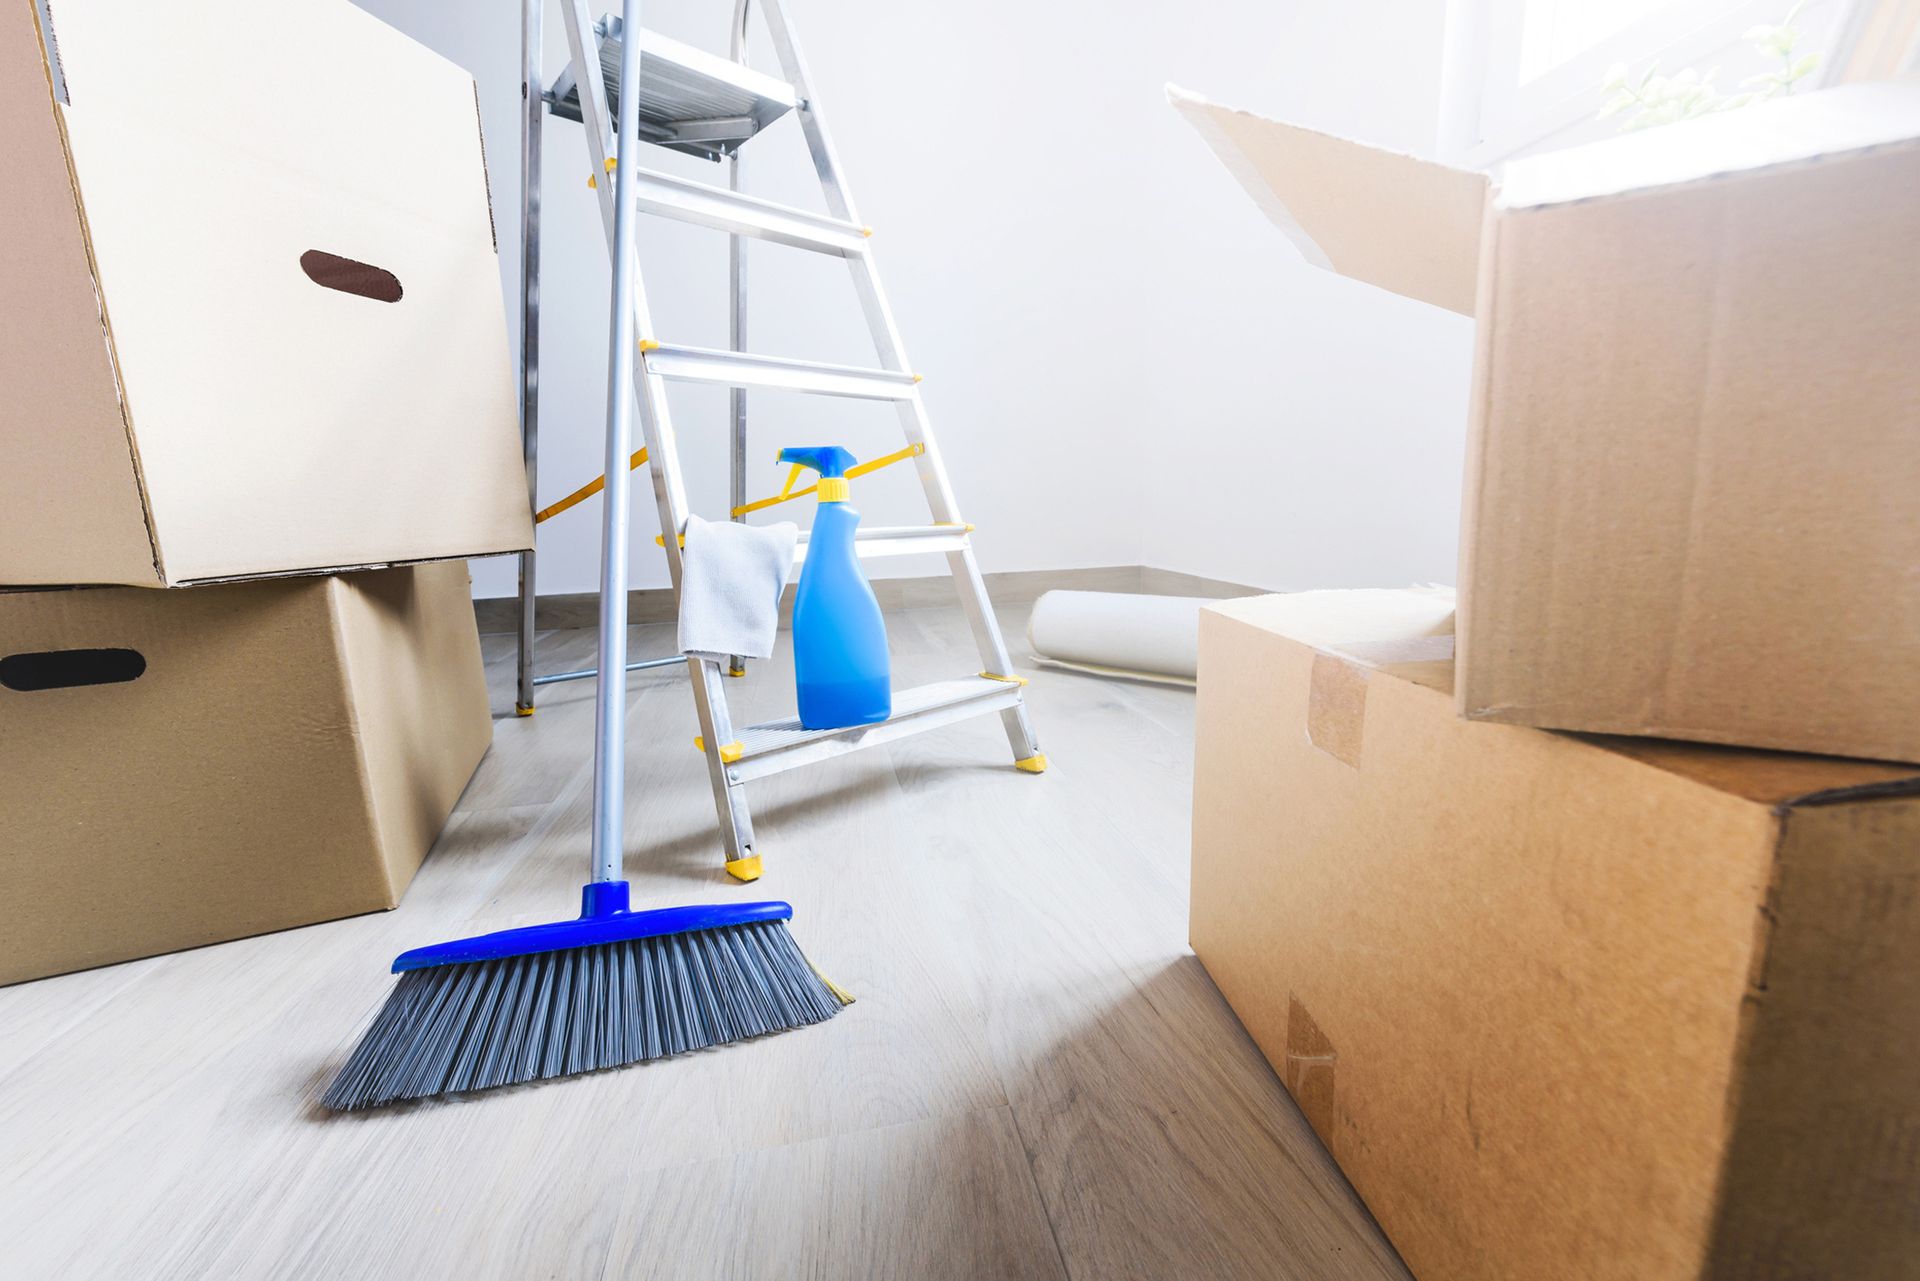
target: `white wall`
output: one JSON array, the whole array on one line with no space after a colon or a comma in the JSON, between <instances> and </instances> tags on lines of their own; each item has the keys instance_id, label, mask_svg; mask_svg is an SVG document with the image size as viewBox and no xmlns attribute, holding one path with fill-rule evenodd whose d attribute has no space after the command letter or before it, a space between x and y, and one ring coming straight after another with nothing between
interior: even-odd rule
<instances>
[{"instance_id":1,"label":"white wall","mask_svg":"<svg viewBox=\"0 0 1920 1281\"><path fill-rule=\"evenodd\" d=\"M1442 7L1422 0L1370 0L1338 6L1234 0L936 4L928 0L788 0L901 325L986 570L1143 563L1277 588L1452 580L1470 331L1467 321L1347 283L1303 265L1163 100L1168 79L1239 105L1419 152L1431 151L1438 93ZM549 503L598 472L605 378L606 263L578 125L548 124L540 500ZM517 291L518 9L503 0L359 0L365 7L472 70L480 82L506 286ZM752 349L865 364L873 355L841 264L779 246L750 245ZM649 220L642 252L659 336L698 344L725 345L725 240L720 234ZM865 457L898 447L893 410L879 405L754 393L750 489L771 491L780 444L839 442ZM694 500L711 513L725 507L725 391L676 387L673 401ZM541 528L541 591L590 591L596 579L597 500ZM747 148L747 187L758 195L821 207L796 124L787 120ZM711 49L724 48L726 0L656 0L644 23ZM926 514L905 465L859 483L855 500L872 523L918 523ZM649 507L635 519L634 585L666 582ZM478 594L511 594L512 564L475 562ZM649 162L706 181L725 181L719 167L659 152ZM566 62L558 6L548 8L548 75ZM912 574L935 569L912 560L880 563Z\"/></svg>"},{"instance_id":2,"label":"white wall","mask_svg":"<svg viewBox=\"0 0 1920 1281\"><path fill-rule=\"evenodd\" d=\"M1147 120L1142 159L1160 175L1160 211L1142 254L1163 270L1155 327L1168 341L1155 387L1158 422L1143 424L1144 450L1167 452L1145 497L1149 532L1140 554L1144 563L1280 590L1453 581L1473 326L1467 319L1356 284L1305 264L1171 108L1156 103ZM1337 5L1210 0L1184 6L1153 46L1154 74L1228 104L1416 154L1431 155L1436 133L1444 6L1427 0L1375 0Z\"/></svg>"}]
</instances>

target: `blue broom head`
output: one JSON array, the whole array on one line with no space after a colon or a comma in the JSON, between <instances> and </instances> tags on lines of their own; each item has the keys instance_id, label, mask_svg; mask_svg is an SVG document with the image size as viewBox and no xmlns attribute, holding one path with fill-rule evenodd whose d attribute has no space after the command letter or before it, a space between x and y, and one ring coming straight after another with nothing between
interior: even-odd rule
<instances>
[{"instance_id":1,"label":"blue broom head","mask_svg":"<svg viewBox=\"0 0 1920 1281\"><path fill-rule=\"evenodd\" d=\"M408 951L392 964L401 980L322 1099L324 1107L339 1111L569 1075L658 1058L824 1021L852 999L813 969L788 931L793 909L783 901L632 910L626 881L587 884L579 919L497 932Z\"/></svg>"}]
</instances>

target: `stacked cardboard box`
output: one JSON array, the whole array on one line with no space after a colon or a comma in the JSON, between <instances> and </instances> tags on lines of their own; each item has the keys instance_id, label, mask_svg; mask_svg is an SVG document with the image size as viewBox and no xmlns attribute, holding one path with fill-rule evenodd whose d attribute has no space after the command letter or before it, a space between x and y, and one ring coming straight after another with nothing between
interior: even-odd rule
<instances>
[{"instance_id":1,"label":"stacked cardboard box","mask_svg":"<svg viewBox=\"0 0 1920 1281\"><path fill-rule=\"evenodd\" d=\"M1500 183L1175 95L1176 103L1292 240L1321 266L1478 319L1459 600L1437 592L1308 593L1218 606L1202 616L1192 935L1194 947L1416 1274L1424 1278L1911 1277L1920 1234L1920 766L1920 737L1920 256L1920 84L1856 87L1767 104L1511 165Z\"/></svg>"},{"instance_id":2,"label":"stacked cardboard box","mask_svg":"<svg viewBox=\"0 0 1920 1281\"><path fill-rule=\"evenodd\" d=\"M531 540L475 91L471 77L342 0L162 5L106 0L79 6L10 5L0 26L0 548L0 804L9 832L0 852L0 982L393 905L488 742L490 725L463 565L454 558L522 550Z\"/></svg>"}]
</instances>

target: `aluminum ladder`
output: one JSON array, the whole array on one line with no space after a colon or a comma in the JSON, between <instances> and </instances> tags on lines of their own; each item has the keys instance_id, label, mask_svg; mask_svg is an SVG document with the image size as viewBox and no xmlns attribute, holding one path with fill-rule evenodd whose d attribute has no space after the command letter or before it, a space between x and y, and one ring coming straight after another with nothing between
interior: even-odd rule
<instances>
[{"instance_id":1,"label":"aluminum ladder","mask_svg":"<svg viewBox=\"0 0 1920 1281\"><path fill-rule=\"evenodd\" d=\"M672 586L677 598L682 570L679 540L690 512L665 392L670 379L731 386L729 447L731 507L745 505L746 389L756 387L894 402L932 517L926 526L860 529L855 545L861 557L943 553L979 651L980 673L894 692L893 715L885 722L839 730L809 731L796 718L736 728L729 715L724 680L744 674L744 663L665 657L625 664L628 670L686 662L729 872L745 882L762 870L743 787L756 778L977 716L999 713L1018 769L1037 774L1047 767L973 553L969 536L870 250L871 231L856 214L798 43L779 0L761 0L761 9L783 76L768 76L745 65L749 0L735 0L729 57L724 59L643 29L639 35L639 140L726 164L728 183L721 188L634 166L624 176L640 211L723 231L729 235L730 348L723 350L674 345L656 337L637 260L630 300L638 346L633 382ZM571 62L552 86L541 86L542 24L540 0L523 0L523 432L531 502L537 462L540 158L542 111L582 123L591 175L613 174L625 28L619 17L592 21L585 0L562 0ZM878 368L859 368L753 354L744 350L747 291L745 237L845 259L878 354ZM825 216L747 196L740 189L739 148L789 111L798 116L830 212ZM596 676L595 670L538 675L533 671L535 584L534 554L521 557L517 711L531 714L538 684ZM615 244L615 181L594 180L611 255Z\"/></svg>"}]
</instances>

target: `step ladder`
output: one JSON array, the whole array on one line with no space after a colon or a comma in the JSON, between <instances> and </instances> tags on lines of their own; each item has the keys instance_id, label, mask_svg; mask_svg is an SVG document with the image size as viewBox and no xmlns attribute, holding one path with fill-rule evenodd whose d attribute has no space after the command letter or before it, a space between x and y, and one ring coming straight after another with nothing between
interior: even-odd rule
<instances>
[{"instance_id":1,"label":"step ladder","mask_svg":"<svg viewBox=\"0 0 1920 1281\"><path fill-rule=\"evenodd\" d=\"M652 322L637 259L632 265L631 310L637 345L633 384L675 598L682 574L679 538L690 514L665 387L669 380L730 386L730 505L737 520L746 501L747 388L764 388L893 402L927 501L930 519L925 526L862 528L855 543L861 558L932 553L944 555L978 649L980 672L896 692L889 721L847 729L810 732L793 719L736 728L729 715L724 681L745 674L743 659L726 665L676 656L625 663L626 670L686 663L729 872L742 881L756 879L762 869L743 786L751 780L980 715L999 713L1018 769L1039 774L1046 766L1001 634L911 366L884 294L871 250L872 231L857 216L794 33L779 0L761 0L760 9L783 75L770 77L745 65L749 0L735 0L729 57L721 58L644 29L629 30L618 16L592 21L585 0L561 0L571 62L550 87L541 87L542 21L540 0L523 0L523 437L532 503L537 461L541 126L543 112L581 123L611 254L616 253L616 123L623 93L622 68L637 69L638 140L726 165L727 186L699 183L631 164L624 176L637 210L729 234L730 349L707 349L664 342ZM746 237L845 259L878 355L878 367L865 369L746 352ZM822 215L748 196L740 190L740 149L767 126L791 113L799 119L830 212ZM534 674L535 556L521 557L517 711L531 715L537 685L596 676L597 670ZM624 662L624 646L610 652L602 639L602 666ZM608 502L617 491L611 469L606 477ZM627 39L636 39L638 58L628 58Z\"/></svg>"}]
</instances>

